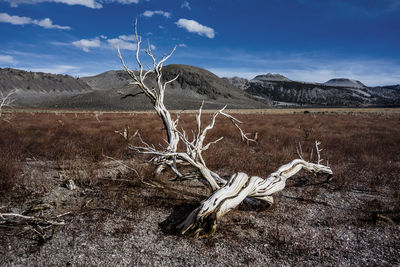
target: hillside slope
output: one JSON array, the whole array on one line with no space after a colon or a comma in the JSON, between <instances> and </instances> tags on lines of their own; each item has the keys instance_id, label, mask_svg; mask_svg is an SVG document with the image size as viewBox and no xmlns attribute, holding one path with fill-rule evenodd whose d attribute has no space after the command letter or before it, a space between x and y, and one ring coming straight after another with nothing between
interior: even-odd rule
<instances>
[{"instance_id":1,"label":"hillside slope","mask_svg":"<svg viewBox=\"0 0 400 267\"><path fill-rule=\"evenodd\" d=\"M108 71L95 76L76 79L67 75L59 75L10 69L1 69L0 76L0 91L16 90L15 96L16 100L15 105L20 107L41 108L64 108L114 110L141 110L152 109L151 103L142 95L137 95L140 91L139 87L129 84L133 80L123 71ZM171 79L178 75L178 79L167 87L165 101L168 108L173 109L197 109L204 99L206 108L215 109L226 105L230 108L265 108L266 104L257 100L249 94L239 89L205 69L184 65L168 65L163 68L163 79ZM156 87L155 76L151 74L146 82L149 87Z\"/></svg>"},{"instance_id":2,"label":"hillside slope","mask_svg":"<svg viewBox=\"0 0 400 267\"><path fill-rule=\"evenodd\" d=\"M400 106L400 85L394 86L367 87L361 82L344 78L336 79L332 79L323 84L292 81L282 75L276 74L266 74L257 76L248 82L245 91L254 96L269 103L272 101L274 105L297 105L320 106L364 107L373 106ZM233 83L233 80L226 80ZM246 82L241 81L242 84Z\"/></svg>"},{"instance_id":3,"label":"hillside slope","mask_svg":"<svg viewBox=\"0 0 400 267\"><path fill-rule=\"evenodd\" d=\"M266 105L249 94L239 89L207 70L192 66L173 64L163 67L163 78L168 81L179 75L178 79L167 86L165 101L166 106L170 109L197 109L203 100L205 101L204 107L210 109L222 108L225 104L230 108L265 108ZM135 110L152 109L150 101L143 95L139 94L140 90L137 86L130 85L131 78L123 71L109 71L95 76L82 78L95 88L94 92L73 96L60 103L56 103L57 107L70 108L109 109ZM154 79L154 75L150 75L146 82L149 87L156 87L156 83ZM124 95L130 95L124 99Z\"/></svg>"},{"instance_id":4,"label":"hillside slope","mask_svg":"<svg viewBox=\"0 0 400 267\"><path fill-rule=\"evenodd\" d=\"M53 102L62 101L67 97L92 91L91 87L85 82L68 75L53 74L38 72L29 72L21 70L9 68L0 69L0 91L3 92L15 91L14 97L16 100L14 104L23 107L44 107L51 106Z\"/></svg>"},{"instance_id":5,"label":"hillside slope","mask_svg":"<svg viewBox=\"0 0 400 267\"><path fill-rule=\"evenodd\" d=\"M68 75L54 74L45 73L39 72L29 72L21 70L9 68L0 68L0 90L5 92L12 90L22 91L34 93L35 92L45 92L49 93L58 92L81 92L91 90L90 86L85 82L81 80Z\"/></svg>"}]
</instances>

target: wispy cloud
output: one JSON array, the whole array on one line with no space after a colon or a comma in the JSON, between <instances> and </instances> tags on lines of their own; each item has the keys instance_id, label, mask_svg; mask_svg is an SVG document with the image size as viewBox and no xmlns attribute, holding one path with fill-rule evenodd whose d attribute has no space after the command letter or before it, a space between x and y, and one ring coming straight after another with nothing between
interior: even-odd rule
<instances>
[{"instance_id":1,"label":"wispy cloud","mask_svg":"<svg viewBox=\"0 0 400 267\"><path fill-rule=\"evenodd\" d=\"M99 35L101 36L95 38L89 39L83 39L76 41L72 42L74 46L79 48L88 53L92 48L101 48L106 49L110 48L114 49L118 48L122 50L128 50L135 51L137 47L135 40L135 35L121 35L116 38L108 38L103 35ZM70 45L71 43L51 42L53 44L62 46L66 45ZM155 49L154 45L152 49Z\"/></svg>"},{"instance_id":2,"label":"wispy cloud","mask_svg":"<svg viewBox=\"0 0 400 267\"><path fill-rule=\"evenodd\" d=\"M107 41L110 46L114 48L118 48L122 50L130 50L134 51L137 49L137 45L134 43L118 38L113 38L115 39L108 39Z\"/></svg>"},{"instance_id":3,"label":"wispy cloud","mask_svg":"<svg viewBox=\"0 0 400 267\"><path fill-rule=\"evenodd\" d=\"M146 10L143 14L142 12L142 16L147 17L152 17L154 15L159 15L163 16L167 18L170 18L171 17L171 13L169 12L164 11L160 10L150 11L152 10Z\"/></svg>"},{"instance_id":4,"label":"wispy cloud","mask_svg":"<svg viewBox=\"0 0 400 267\"><path fill-rule=\"evenodd\" d=\"M135 36L133 35L119 35L118 38L107 39L107 44L108 42L109 47L116 49L118 48L122 50L128 50L135 51L137 48L136 42L134 42L135 40Z\"/></svg>"},{"instance_id":5,"label":"wispy cloud","mask_svg":"<svg viewBox=\"0 0 400 267\"><path fill-rule=\"evenodd\" d=\"M48 18L44 18L46 19L38 20L40 21L34 20L33 23L44 28L49 29L54 29L69 30L72 28L68 26L66 26L54 25L50 19Z\"/></svg>"},{"instance_id":6,"label":"wispy cloud","mask_svg":"<svg viewBox=\"0 0 400 267\"><path fill-rule=\"evenodd\" d=\"M73 45L81 49L86 52L89 52L90 47L91 48L95 48L100 47L101 43L98 37L93 39L80 39L82 40L72 42Z\"/></svg>"},{"instance_id":7,"label":"wispy cloud","mask_svg":"<svg viewBox=\"0 0 400 267\"><path fill-rule=\"evenodd\" d=\"M80 5L85 7L94 9L98 9L103 7L103 4L111 3L130 4L138 4L140 0L2 0L9 3L12 7L16 7L22 4L37 4L41 3L46 2L60 3L70 5Z\"/></svg>"},{"instance_id":8,"label":"wispy cloud","mask_svg":"<svg viewBox=\"0 0 400 267\"><path fill-rule=\"evenodd\" d=\"M0 55L0 64L10 64L14 65L18 63L17 62L14 58L13 56L7 55Z\"/></svg>"},{"instance_id":9,"label":"wispy cloud","mask_svg":"<svg viewBox=\"0 0 400 267\"><path fill-rule=\"evenodd\" d=\"M118 38L122 40L129 41L133 41L135 40L135 36L133 35L120 35Z\"/></svg>"},{"instance_id":10,"label":"wispy cloud","mask_svg":"<svg viewBox=\"0 0 400 267\"><path fill-rule=\"evenodd\" d=\"M48 29L55 29L68 30L72 29L68 26L62 26L54 24L51 20L52 19L47 18L40 20L38 20L27 17L16 16L10 15L6 13L0 13L0 22L13 24L14 25L23 25L30 24L39 26Z\"/></svg>"},{"instance_id":11,"label":"wispy cloud","mask_svg":"<svg viewBox=\"0 0 400 267\"><path fill-rule=\"evenodd\" d=\"M139 2L139 0L102 0L103 3L112 3L114 2L122 4L133 4L131 3L138 4Z\"/></svg>"},{"instance_id":12,"label":"wispy cloud","mask_svg":"<svg viewBox=\"0 0 400 267\"><path fill-rule=\"evenodd\" d=\"M189 2L188 1L184 1L181 5L181 8L185 8L189 10L191 10L191 7Z\"/></svg>"},{"instance_id":13,"label":"wispy cloud","mask_svg":"<svg viewBox=\"0 0 400 267\"><path fill-rule=\"evenodd\" d=\"M9 2L12 7L16 7L21 4L36 4L40 3L47 2L61 3L69 5L79 5L84 6L90 8L95 8L93 9L101 8L103 7L100 1L92 0L5 0L3 1Z\"/></svg>"},{"instance_id":14,"label":"wispy cloud","mask_svg":"<svg viewBox=\"0 0 400 267\"><path fill-rule=\"evenodd\" d=\"M190 20L181 18L175 23L179 28L183 28L192 33L196 33L201 36L205 36L211 39L215 37L215 32L212 28L202 25L196 21L194 20Z\"/></svg>"}]
</instances>

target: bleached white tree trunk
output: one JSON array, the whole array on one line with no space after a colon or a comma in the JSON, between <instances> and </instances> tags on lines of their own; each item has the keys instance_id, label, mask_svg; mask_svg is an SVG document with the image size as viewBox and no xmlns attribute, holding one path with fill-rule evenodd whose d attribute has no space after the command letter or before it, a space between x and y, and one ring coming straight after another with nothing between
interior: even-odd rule
<instances>
[{"instance_id":1,"label":"bleached white tree trunk","mask_svg":"<svg viewBox=\"0 0 400 267\"><path fill-rule=\"evenodd\" d=\"M176 128L178 120L173 120L171 115L164 104L164 99L166 86L176 80L180 76L177 76L171 80L163 82L162 77L162 71L163 63L172 55L176 48L175 46L170 54L163 57L161 61L157 62L153 54L152 55L151 45L149 44L148 48L144 50L151 58L153 63L153 69L144 71L139 55L142 41L137 32L137 21L135 24L135 35L137 44L136 59L139 69L137 74L127 67L118 48L118 54L124 68L133 80L132 85L137 85L150 100L158 116L161 118L166 130L168 144L167 151L172 152L176 152L179 141L179 137ZM150 73L155 73L158 89L151 89L147 86L145 81Z\"/></svg>"},{"instance_id":2,"label":"bleached white tree trunk","mask_svg":"<svg viewBox=\"0 0 400 267\"><path fill-rule=\"evenodd\" d=\"M176 80L178 76L168 81L162 81L162 65L175 52L175 47L169 55L163 57L158 63L152 53L150 44L145 51L153 61L153 69L145 71L139 57L141 39L137 33L137 21L135 27L135 33L137 44L136 59L139 69L136 73L126 66L119 50L118 54L124 68L133 80L132 84L138 86L151 101L156 112L163 122L167 135L167 147L161 150L149 145L141 139L140 134L138 136L142 142L142 146L130 145L130 148L141 153L155 155L163 166L167 166L176 173L179 178L183 176L179 170L179 163L184 162L191 165L199 171L202 179L206 180L214 193L185 218L177 227L178 231L182 234L200 238L208 236L215 232L219 218L237 206L246 198L253 198L273 204L272 194L284 189L287 179L303 169L315 174L320 173L332 174L332 170L327 166L321 164L319 142L316 142L316 151L319 159L316 164L305 161L299 153L299 159L293 160L265 178L250 176L244 173L236 173L227 181L208 168L201 153L222 139L221 137L214 141L208 143L204 143L207 134L215 125L216 118L220 115L230 120L238 130L243 141L252 141L240 127L240 121L225 112L226 106L214 113L208 125L203 128L201 124L202 109L204 102L200 106L196 119L197 127L191 139L187 136L185 130L178 130L179 116L174 120L164 104L165 89L168 84ZM151 72L156 74L157 88L151 90L146 84L146 80ZM185 151L179 151L178 146L180 142L184 145Z\"/></svg>"},{"instance_id":3,"label":"bleached white tree trunk","mask_svg":"<svg viewBox=\"0 0 400 267\"><path fill-rule=\"evenodd\" d=\"M249 176L244 173L237 173L231 176L226 185L215 192L196 209L190 213L184 221L177 227L181 234L189 235L198 238L206 237L214 233L216 229L218 220L225 214L239 205L246 197L255 198L264 201L272 205L274 202L272 195L273 194L284 189L287 179L294 175L302 169L306 170L313 173L324 173L332 175L332 170L328 167L323 165L307 162L301 159L296 159L287 164L282 166L276 171L272 173L267 177L263 178L256 176Z\"/></svg>"}]
</instances>

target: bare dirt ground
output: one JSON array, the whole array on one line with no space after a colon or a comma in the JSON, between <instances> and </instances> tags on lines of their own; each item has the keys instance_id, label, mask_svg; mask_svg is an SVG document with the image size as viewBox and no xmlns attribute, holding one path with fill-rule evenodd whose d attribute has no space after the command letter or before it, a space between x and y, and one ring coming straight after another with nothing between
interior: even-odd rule
<instances>
[{"instance_id":1,"label":"bare dirt ground","mask_svg":"<svg viewBox=\"0 0 400 267\"><path fill-rule=\"evenodd\" d=\"M235 130L224 120L217 121L218 127L210 137L227 136L205 156L210 167L228 178L234 172L243 171L253 175L265 176L283 164L295 158L296 146L301 142L304 153L308 155L315 139L322 141L323 157L328 159L335 174L331 181L302 172L288 182L286 189L276 195L274 205L268 209L243 204L223 217L215 234L207 239L197 240L172 234L169 230L169 223L180 219L209 195L209 191L198 181L170 181L174 176L167 172L157 177L153 175L154 166L146 162L147 159L128 150L126 142L114 132L129 124L131 130L140 129L145 140L157 145L162 136L162 128L155 116L150 114L43 114L14 114L10 123L0 123L0 180L1 184L0 213L16 213L66 223L60 226L40 227L31 223L0 223L0 266L71 266L94 265L106 266L127 265L155 265L280 266L284 265L311 266L377 266L400 266L400 115L395 112L359 113L351 114L239 114L238 118L247 122L242 126L249 132L258 133L259 139L256 144L241 143ZM194 115L186 113L182 120L185 127L190 127ZM77 187L74 191L67 188L66 180L73 180ZM106 156L122 160L117 162Z\"/></svg>"}]
</instances>

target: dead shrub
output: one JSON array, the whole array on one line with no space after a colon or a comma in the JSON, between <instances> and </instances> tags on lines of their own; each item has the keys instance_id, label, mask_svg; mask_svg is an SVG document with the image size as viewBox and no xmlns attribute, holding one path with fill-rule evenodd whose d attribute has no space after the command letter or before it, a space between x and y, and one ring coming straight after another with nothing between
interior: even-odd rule
<instances>
[{"instance_id":1,"label":"dead shrub","mask_svg":"<svg viewBox=\"0 0 400 267\"><path fill-rule=\"evenodd\" d=\"M0 151L0 193L4 193L10 190L20 181L21 177L21 163L19 157L14 153L10 151L6 151L2 150L4 151Z\"/></svg>"}]
</instances>

